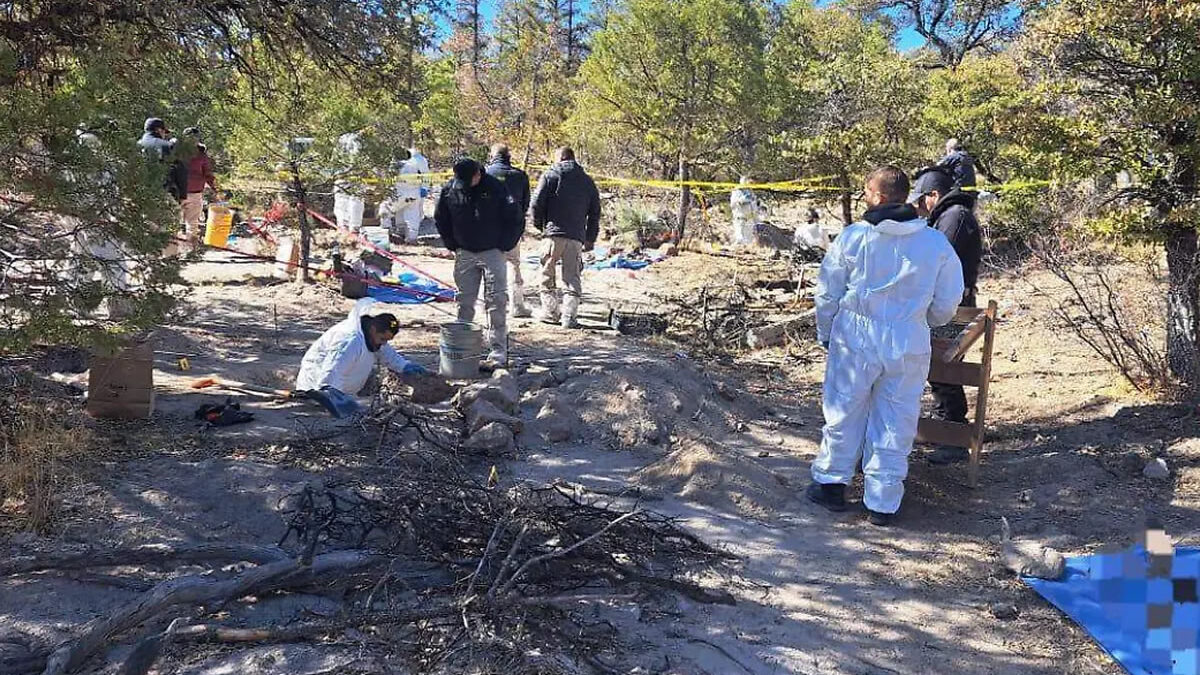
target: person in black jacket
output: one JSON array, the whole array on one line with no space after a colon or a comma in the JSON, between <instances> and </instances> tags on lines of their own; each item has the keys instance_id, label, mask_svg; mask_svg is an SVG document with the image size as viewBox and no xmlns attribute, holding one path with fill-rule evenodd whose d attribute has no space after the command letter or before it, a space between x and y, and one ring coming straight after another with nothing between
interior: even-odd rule
<instances>
[{"instance_id":1,"label":"person in black jacket","mask_svg":"<svg viewBox=\"0 0 1200 675\"><path fill-rule=\"evenodd\" d=\"M958 139L950 138L946 144L946 154L935 166L942 169L953 177L955 187L964 188L976 187L975 160Z\"/></svg>"},{"instance_id":2,"label":"person in black jacket","mask_svg":"<svg viewBox=\"0 0 1200 675\"><path fill-rule=\"evenodd\" d=\"M599 192L593 180L576 161L573 150L567 146L556 150L554 157L556 163L542 175L532 199L533 226L543 233L545 240L541 261L541 298L542 306L539 318L544 321L555 322L559 313L556 278L556 267L561 261L563 280L566 287L562 305L561 324L565 329L578 327L577 316L582 294L581 277L583 267L582 252L592 248L599 233L600 205Z\"/></svg>"},{"instance_id":3,"label":"person in black jacket","mask_svg":"<svg viewBox=\"0 0 1200 675\"><path fill-rule=\"evenodd\" d=\"M444 186L435 209L435 223L444 245L455 254L454 278L459 290L456 297L459 321L470 323L474 321L476 303L481 281L484 285L484 299L489 318L487 337L490 347L488 361L495 367L507 361L506 278L504 251L514 248L523 228L523 221L516 202L502 183L484 172L479 164L470 158L461 158L454 163L454 178Z\"/></svg>"},{"instance_id":4,"label":"person in black jacket","mask_svg":"<svg viewBox=\"0 0 1200 675\"><path fill-rule=\"evenodd\" d=\"M510 148L505 144L496 144L491 147L491 158L486 169L487 173L504 184L519 208L522 216L521 229L522 236L524 231L524 216L528 211L530 203L530 185L528 175L522 170L512 165ZM517 244L505 254L509 272L508 286L511 315L517 318L527 317L531 314L524 301L523 280L521 270L520 236Z\"/></svg>"},{"instance_id":5,"label":"person in black jacket","mask_svg":"<svg viewBox=\"0 0 1200 675\"><path fill-rule=\"evenodd\" d=\"M932 167L918 173L909 200L930 225L945 234L958 256L962 265L964 280L964 294L960 307L976 307L977 280L983 249L981 228L974 212L976 193L958 189L955 176L942 168ZM967 401L962 385L930 383L935 402L933 414L935 418L950 422L967 423ZM966 460L968 453L967 449L950 446L941 446L931 455L930 461L936 464L945 464Z\"/></svg>"}]
</instances>

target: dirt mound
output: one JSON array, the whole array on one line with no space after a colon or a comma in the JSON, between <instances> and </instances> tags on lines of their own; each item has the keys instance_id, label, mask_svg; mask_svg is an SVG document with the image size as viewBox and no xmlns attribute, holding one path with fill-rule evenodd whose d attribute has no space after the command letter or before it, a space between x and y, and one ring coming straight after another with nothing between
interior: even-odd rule
<instances>
[{"instance_id":1,"label":"dirt mound","mask_svg":"<svg viewBox=\"0 0 1200 675\"><path fill-rule=\"evenodd\" d=\"M795 489L781 476L760 465L749 457L724 448L709 439L684 439L679 442L676 449L661 459L644 468L632 477L632 482L651 491L672 493L686 500L704 504L723 511L741 514L748 517L766 519L785 510L794 497Z\"/></svg>"},{"instance_id":2,"label":"dirt mound","mask_svg":"<svg viewBox=\"0 0 1200 675\"><path fill-rule=\"evenodd\" d=\"M572 429L561 437L596 442L615 450L668 445L676 432L718 436L737 432L744 420L762 415L761 407L749 397L736 395L736 387L715 380L686 359L638 362L609 369L575 366L553 370L531 391L526 377L522 416L531 421L537 418L542 426L569 423ZM546 420L546 411L571 411L570 420Z\"/></svg>"}]
</instances>

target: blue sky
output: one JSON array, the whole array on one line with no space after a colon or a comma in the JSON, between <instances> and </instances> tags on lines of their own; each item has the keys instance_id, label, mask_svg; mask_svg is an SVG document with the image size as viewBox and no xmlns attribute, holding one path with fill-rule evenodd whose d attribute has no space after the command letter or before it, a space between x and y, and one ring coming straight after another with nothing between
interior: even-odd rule
<instances>
[{"instance_id":1,"label":"blue sky","mask_svg":"<svg viewBox=\"0 0 1200 675\"><path fill-rule=\"evenodd\" d=\"M925 40L912 29L908 28L901 31L897 36L897 45L900 50L907 51L922 46ZM497 7L503 4L504 0L484 0L481 4L481 12L489 21L494 15ZM577 5L585 11L590 4L590 0L577 0ZM817 0L816 5L821 6L831 4L837 0Z\"/></svg>"}]
</instances>

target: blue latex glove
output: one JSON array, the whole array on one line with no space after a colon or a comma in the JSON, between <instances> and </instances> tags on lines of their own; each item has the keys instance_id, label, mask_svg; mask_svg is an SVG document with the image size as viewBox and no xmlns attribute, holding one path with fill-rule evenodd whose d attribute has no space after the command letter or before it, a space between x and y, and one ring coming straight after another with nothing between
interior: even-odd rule
<instances>
[{"instance_id":1,"label":"blue latex glove","mask_svg":"<svg viewBox=\"0 0 1200 675\"><path fill-rule=\"evenodd\" d=\"M428 374L429 371L424 367L414 362L408 362L402 367L401 373L407 375L423 375Z\"/></svg>"}]
</instances>

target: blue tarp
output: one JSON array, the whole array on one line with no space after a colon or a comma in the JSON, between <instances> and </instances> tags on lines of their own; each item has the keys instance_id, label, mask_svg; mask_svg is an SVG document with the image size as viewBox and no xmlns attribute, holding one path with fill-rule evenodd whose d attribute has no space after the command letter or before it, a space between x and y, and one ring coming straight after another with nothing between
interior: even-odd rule
<instances>
[{"instance_id":1,"label":"blue tarp","mask_svg":"<svg viewBox=\"0 0 1200 675\"><path fill-rule=\"evenodd\" d=\"M1200 548L1176 548L1173 558L1153 562L1142 547L1125 551L1068 558L1064 578L1060 581L1049 581L1025 577L1024 582L1079 624L1115 659L1133 675L1200 675L1200 602L1196 599L1200 575Z\"/></svg>"},{"instance_id":2,"label":"blue tarp","mask_svg":"<svg viewBox=\"0 0 1200 675\"><path fill-rule=\"evenodd\" d=\"M646 260L630 260L621 255L615 257L599 260L586 267L590 269L600 270L605 269L617 269L640 270L650 265L652 261Z\"/></svg>"},{"instance_id":3,"label":"blue tarp","mask_svg":"<svg viewBox=\"0 0 1200 675\"><path fill-rule=\"evenodd\" d=\"M367 291L368 296L383 302L395 304L420 304L432 302L437 298L451 300L455 299L455 290L447 288L420 275L413 273L404 273L398 276L397 283L406 288L399 288L392 286L368 286Z\"/></svg>"}]
</instances>

